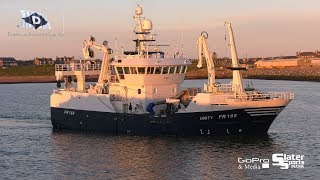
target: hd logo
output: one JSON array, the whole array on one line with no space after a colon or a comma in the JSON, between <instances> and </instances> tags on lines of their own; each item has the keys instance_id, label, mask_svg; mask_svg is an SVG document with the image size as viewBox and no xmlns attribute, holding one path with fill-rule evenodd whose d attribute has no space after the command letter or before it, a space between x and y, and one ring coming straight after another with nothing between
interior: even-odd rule
<instances>
[{"instance_id":1,"label":"hd logo","mask_svg":"<svg viewBox=\"0 0 320 180\"><path fill-rule=\"evenodd\" d=\"M30 11L24 10L20 10L21 15L22 17L21 28L32 28L36 29L40 28L45 29L51 29L51 28L50 24L45 15L37 12Z\"/></svg>"}]
</instances>

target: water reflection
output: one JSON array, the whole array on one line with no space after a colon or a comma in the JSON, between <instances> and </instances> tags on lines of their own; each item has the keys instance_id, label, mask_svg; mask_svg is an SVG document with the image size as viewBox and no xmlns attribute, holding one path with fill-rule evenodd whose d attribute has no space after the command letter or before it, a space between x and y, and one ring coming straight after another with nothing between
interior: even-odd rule
<instances>
[{"instance_id":1,"label":"water reflection","mask_svg":"<svg viewBox=\"0 0 320 180\"><path fill-rule=\"evenodd\" d=\"M238 157L247 158L256 157L269 158L274 149L282 148L277 144L275 144L273 138L269 136L258 137L238 136L218 137L214 138L188 137L146 137L124 136L113 136L84 132L80 132L60 131L54 130L52 134L53 146L54 146L53 153L55 158L57 171L61 178L70 177L100 178L104 177L115 178L126 178L151 179L158 178L162 179L183 178L208 178L225 176L232 178L236 177L241 178L247 177L248 172L238 169Z\"/></svg>"}]
</instances>

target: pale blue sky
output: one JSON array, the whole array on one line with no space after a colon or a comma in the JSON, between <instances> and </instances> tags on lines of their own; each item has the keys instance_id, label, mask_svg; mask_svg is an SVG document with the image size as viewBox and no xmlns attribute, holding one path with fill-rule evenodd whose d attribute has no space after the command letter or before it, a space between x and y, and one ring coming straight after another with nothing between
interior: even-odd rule
<instances>
[{"instance_id":1,"label":"pale blue sky","mask_svg":"<svg viewBox=\"0 0 320 180\"><path fill-rule=\"evenodd\" d=\"M132 31L136 22L132 19L134 9L138 3L143 7L145 16L153 20L154 32L158 34L158 43L171 44L171 48L166 48L165 51L172 52L181 48L182 32L184 36L185 54L190 58L196 57L197 51L195 42L201 31L206 30L209 34L209 44L212 51L217 51L218 56L229 56L229 51L225 46L224 36L225 32L223 22L227 20L233 23L239 55L242 57L246 55L250 57L259 56L293 55L297 51L312 51L320 49L320 21L319 0L214 0L185 1L181 0L123 0L113 1L109 0L69 1L57 0L53 1L43 0L1 0L0 5L0 56L13 56L19 59L30 59L37 56L52 57L65 55L69 56L82 57L81 51L82 41L90 35L94 35L98 41L108 40L113 47L115 37L118 37L118 47L124 46L127 50L133 49L134 44L129 41L133 38ZM62 32L62 17L64 17L64 25L65 35L61 38L35 37L9 37L7 32L36 32L31 29L20 29L16 27L20 22L20 9L39 11L47 15L53 28L50 32Z\"/></svg>"}]
</instances>

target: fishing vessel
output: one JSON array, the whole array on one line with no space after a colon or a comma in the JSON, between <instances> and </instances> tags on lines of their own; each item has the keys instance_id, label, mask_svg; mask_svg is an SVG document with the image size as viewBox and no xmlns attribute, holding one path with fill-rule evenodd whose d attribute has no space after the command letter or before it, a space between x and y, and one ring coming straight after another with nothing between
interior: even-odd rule
<instances>
[{"instance_id":1,"label":"fishing vessel","mask_svg":"<svg viewBox=\"0 0 320 180\"><path fill-rule=\"evenodd\" d=\"M210 136L230 134L267 134L269 127L277 116L290 102L294 98L294 94L290 92L264 92L251 88L244 87L241 71L246 69L239 64L231 23L224 23L229 33L232 64L230 68L233 72L232 81L228 84L219 84L215 78L215 70L213 58L208 46L208 33L202 32L197 42L199 53L199 60L197 65L200 69L205 63L208 71L208 83L192 88L185 88L181 86L185 79L187 68L192 64L189 59L183 57L183 53L177 53L170 55L160 50L161 45L157 45L155 37L151 34L152 28L152 21L146 18L142 18L143 10L139 5L135 10L134 18L137 22L134 32L137 38L133 40L136 48L132 51L113 52L106 41L100 44L92 37L85 41L83 47L83 54L85 59L94 57L95 49L103 53L102 64L83 63L59 64L55 65L55 73L57 80L57 88L53 92L50 99L51 109L51 120L54 129L99 131L112 134L155 135L201 135ZM87 77L98 75L98 81L94 84L85 83Z\"/></svg>"}]
</instances>

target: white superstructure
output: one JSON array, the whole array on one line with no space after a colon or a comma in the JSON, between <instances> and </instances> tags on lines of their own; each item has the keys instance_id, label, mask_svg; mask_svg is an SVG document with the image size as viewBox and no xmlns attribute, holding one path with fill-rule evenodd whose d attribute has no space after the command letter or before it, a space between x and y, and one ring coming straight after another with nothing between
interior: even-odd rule
<instances>
[{"instance_id":1,"label":"white superstructure","mask_svg":"<svg viewBox=\"0 0 320 180\"><path fill-rule=\"evenodd\" d=\"M57 81L65 81L65 88L54 93L52 97L52 105L57 107L63 104L72 107L77 107L86 110L79 104L85 104L79 99L83 98L90 102L88 99L93 98L93 99L102 98L103 103L98 100L96 105L88 105L87 109L93 109L106 103L110 106L109 101L113 107L103 109L110 112L110 108L119 113L124 113L128 112L137 113L146 113L146 106L152 102L159 102L159 106L155 107L155 111L159 113L166 99L174 97L181 92L181 84L183 83L187 69L191 62L187 59L177 55L170 56L159 50L159 45L153 44L155 40L151 34L152 26L152 21L149 19L143 19L141 16L143 12L142 8L138 6L135 11L134 17L137 21L137 25L134 31L138 38L134 40L136 46L134 51L124 51L120 54L114 53L108 46L107 40L100 44L95 41L95 37L90 37L88 41L84 41L83 53L85 58L94 57L94 49L100 50L103 54L103 59L101 65L84 64L56 65L56 73ZM87 76L99 75L98 83L85 88L85 80ZM81 97L76 100L68 101L74 95ZM73 83L76 77L78 83Z\"/></svg>"}]
</instances>

